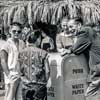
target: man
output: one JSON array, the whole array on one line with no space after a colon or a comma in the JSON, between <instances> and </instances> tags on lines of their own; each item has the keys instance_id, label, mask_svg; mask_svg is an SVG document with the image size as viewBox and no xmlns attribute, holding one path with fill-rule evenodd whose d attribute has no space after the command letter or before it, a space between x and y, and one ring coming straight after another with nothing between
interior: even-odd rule
<instances>
[{"instance_id":1,"label":"man","mask_svg":"<svg viewBox=\"0 0 100 100\"><path fill-rule=\"evenodd\" d=\"M61 22L61 24L62 32L59 34L57 34L56 41L57 51L62 53L63 55L64 53L64 52L68 51L69 48L72 47L72 46L74 42L74 38L73 40L74 36L71 34L69 33L71 32L69 32L67 24L68 24L68 19L67 18L63 18Z\"/></svg>"},{"instance_id":2,"label":"man","mask_svg":"<svg viewBox=\"0 0 100 100\"><path fill-rule=\"evenodd\" d=\"M5 100L22 100L21 97L16 97L20 95L17 94L21 92L19 90L20 88L20 66L18 64L18 57L19 51L21 51L25 46L22 40L19 40L19 37L21 33L22 27L23 26L19 23L15 22L11 24L9 28L9 32L11 35L11 39L10 37L1 49L0 55L1 59L1 64L4 71L5 81L6 94L5 95Z\"/></svg>"},{"instance_id":3,"label":"man","mask_svg":"<svg viewBox=\"0 0 100 100\"><path fill-rule=\"evenodd\" d=\"M40 34L35 31L35 32L30 34L27 40L27 48L26 48L20 52L19 58L20 64L22 70L23 76L22 76L23 92L23 99L26 100L47 100L47 87L46 89L47 82L49 78L50 72L48 62L48 57L47 52L43 50L38 48L37 42L40 35Z\"/></svg>"},{"instance_id":4,"label":"man","mask_svg":"<svg viewBox=\"0 0 100 100\"><path fill-rule=\"evenodd\" d=\"M88 27L83 26L82 24L82 20L79 18L76 18L69 20L68 24L69 30L70 31L75 34L77 35L77 40L73 47L71 51L76 54L78 54L85 53L88 58L89 58L88 61L89 61L90 73L91 83L90 83L88 88L87 89L86 94L85 94L87 97L95 95L100 93L100 39L96 33L92 28L88 26Z\"/></svg>"}]
</instances>

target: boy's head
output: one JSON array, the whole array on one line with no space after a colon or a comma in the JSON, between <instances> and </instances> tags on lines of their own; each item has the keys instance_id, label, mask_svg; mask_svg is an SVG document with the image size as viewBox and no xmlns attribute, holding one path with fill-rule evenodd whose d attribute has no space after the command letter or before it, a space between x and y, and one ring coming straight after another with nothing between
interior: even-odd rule
<instances>
[{"instance_id":1,"label":"boy's head","mask_svg":"<svg viewBox=\"0 0 100 100\"><path fill-rule=\"evenodd\" d=\"M76 18L70 19L68 22L68 26L69 32L75 34L80 31L81 27L83 23L82 19L77 17Z\"/></svg>"},{"instance_id":2,"label":"boy's head","mask_svg":"<svg viewBox=\"0 0 100 100\"><path fill-rule=\"evenodd\" d=\"M21 24L17 22L13 22L13 24L12 22L9 28L9 33L10 33L12 38L20 38L20 37L22 30L22 25Z\"/></svg>"},{"instance_id":3,"label":"boy's head","mask_svg":"<svg viewBox=\"0 0 100 100\"><path fill-rule=\"evenodd\" d=\"M24 33L27 35L31 30L31 28L29 24L28 23L24 25L23 32Z\"/></svg>"}]
</instances>

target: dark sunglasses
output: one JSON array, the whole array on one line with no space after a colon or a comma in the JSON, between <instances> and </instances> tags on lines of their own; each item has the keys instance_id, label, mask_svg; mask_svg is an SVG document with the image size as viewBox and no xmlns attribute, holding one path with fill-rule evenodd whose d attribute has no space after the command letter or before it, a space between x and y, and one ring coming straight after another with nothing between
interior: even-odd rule
<instances>
[{"instance_id":1,"label":"dark sunglasses","mask_svg":"<svg viewBox=\"0 0 100 100\"><path fill-rule=\"evenodd\" d=\"M12 30L12 31L15 35L16 31L17 33L21 33L21 30Z\"/></svg>"}]
</instances>

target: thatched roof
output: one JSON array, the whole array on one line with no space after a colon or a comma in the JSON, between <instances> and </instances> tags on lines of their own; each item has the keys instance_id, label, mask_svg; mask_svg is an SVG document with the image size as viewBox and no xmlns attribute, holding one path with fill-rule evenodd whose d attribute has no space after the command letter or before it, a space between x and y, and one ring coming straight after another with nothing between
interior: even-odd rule
<instances>
[{"instance_id":1,"label":"thatched roof","mask_svg":"<svg viewBox=\"0 0 100 100\"><path fill-rule=\"evenodd\" d=\"M75 17L80 16L83 18L84 23L88 23L91 22L95 23L99 21L97 20L100 20L100 3L96 2L85 1L79 2L75 1L77 2L68 2L68 0L56 2L47 2L50 0L46 1L39 1L41 0L37 1L33 0L34 1L25 1L27 2L19 1L14 2L8 1L12 3L10 3L5 7L4 8L6 9L2 9L1 14L0 12L1 18L1 23L3 23L5 27L9 26L11 22L16 21L21 22L19 23L25 24L27 22L30 24L34 24L36 22L43 22L55 25L59 24L59 23L62 19L64 17L71 18Z\"/></svg>"}]
</instances>

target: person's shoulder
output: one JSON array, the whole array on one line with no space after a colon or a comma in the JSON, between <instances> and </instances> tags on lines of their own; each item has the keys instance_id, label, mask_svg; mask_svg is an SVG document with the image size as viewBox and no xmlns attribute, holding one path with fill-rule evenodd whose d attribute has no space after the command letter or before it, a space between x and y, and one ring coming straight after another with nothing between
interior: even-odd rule
<instances>
[{"instance_id":1,"label":"person's shoulder","mask_svg":"<svg viewBox=\"0 0 100 100\"><path fill-rule=\"evenodd\" d=\"M1 40L0 41L0 45L4 45L6 42L7 41Z\"/></svg>"},{"instance_id":2,"label":"person's shoulder","mask_svg":"<svg viewBox=\"0 0 100 100\"><path fill-rule=\"evenodd\" d=\"M81 37L79 36L88 36L90 34L94 33L94 30L89 26L84 26L86 25L82 26L80 30L77 35L77 36Z\"/></svg>"},{"instance_id":3,"label":"person's shoulder","mask_svg":"<svg viewBox=\"0 0 100 100\"><path fill-rule=\"evenodd\" d=\"M12 43L13 42L11 38L7 39L7 40L2 43L4 43L3 46L8 45L10 46Z\"/></svg>"},{"instance_id":4,"label":"person's shoulder","mask_svg":"<svg viewBox=\"0 0 100 100\"><path fill-rule=\"evenodd\" d=\"M8 41L1 41L3 42L0 41L1 42L0 45L0 51L4 51L3 50L7 52L8 53L11 49L11 45L10 41L6 40Z\"/></svg>"},{"instance_id":5,"label":"person's shoulder","mask_svg":"<svg viewBox=\"0 0 100 100\"><path fill-rule=\"evenodd\" d=\"M90 31L94 31L92 27L88 26L84 26L86 25L82 26L81 31L85 31L86 32Z\"/></svg>"},{"instance_id":6,"label":"person's shoulder","mask_svg":"<svg viewBox=\"0 0 100 100\"><path fill-rule=\"evenodd\" d=\"M48 52L38 47L31 47L30 49L28 47L27 50L29 49L30 50L29 51L34 52L34 53L39 55L40 57L45 58L46 58L46 57L48 54Z\"/></svg>"},{"instance_id":7,"label":"person's shoulder","mask_svg":"<svg viewBox=\"0 0 100 100\"><path fill-rule=\"evenodd\" d=\"M6 42L7 43L11 43L12 42L12 38L8 38Z\"/></svg>"},{"instance_id":8,"label":"person's shoulder","mask_svg":"<svg viewBox=\"0 0 100 100\"><path fill-rule=\"evenodd\" d=\"M93 28L94 27L88 26L84 26L84 29L82 30L86 31L84 32L92 36L97 33L96 32Z\"/></svg>"},{"instance_id":9,"label":"person's shoulder","mask_svg":"<svg viewBox=\"0 0 100 100\"><path fill-rule=\"evenodd\" d=\"M12 38L8 38L6 42L6 44L12 45L14 42Z\"/></svg>"}]
</instances>

